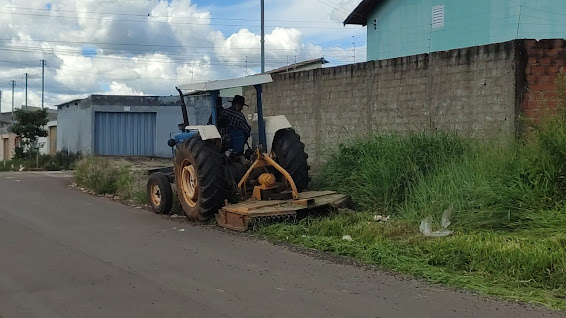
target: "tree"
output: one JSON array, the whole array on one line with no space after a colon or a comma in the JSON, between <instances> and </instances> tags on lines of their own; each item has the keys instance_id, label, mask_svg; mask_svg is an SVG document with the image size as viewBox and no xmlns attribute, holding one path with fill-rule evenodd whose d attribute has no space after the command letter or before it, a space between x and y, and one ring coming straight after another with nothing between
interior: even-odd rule
<instances>
[{"instance_id":1,"label":"tree","mask_svg":"<svg viewBox=\"0 0 566 318\"><path fill-rule=\"evenodd\" d=\"M17 158L27 157L28 153L30 155L34 150L31 146L35 144L39 137L47 137L47 131L44 127L48 121L47 109L43 109L35 111L31 110L18 109L14 111L15 121L10 130L21 138L20 144L16 147L15 156Z\"/></svg>"}]
</instances>

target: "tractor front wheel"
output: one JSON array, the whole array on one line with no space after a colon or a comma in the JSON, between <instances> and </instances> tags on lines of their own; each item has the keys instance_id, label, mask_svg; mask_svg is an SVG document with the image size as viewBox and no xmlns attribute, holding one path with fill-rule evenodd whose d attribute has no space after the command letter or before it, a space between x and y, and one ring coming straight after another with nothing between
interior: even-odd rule
<instances>
[{"instance_id":1,"label":"tractor front wheel","mask_svg":"<svg viewBox=\"0 0 566 318\"><path fill-rule=\"evenodd\" d=\"M309 170L310 168L307 162L308 155L304 152L305 145L300 140L300 136L291 128L279 130L275 135L272 149L276 156L276 160L280 166L286 170L291 176L299 192L308 189L308 184L310 180L309 175Z\"/></svg>"},{"instance_id":2,"label":"tractor front wheel","mask_svg":"<svg viewBox=\"0 0 566 318\"><path fill-rule=\"evenodd\" d=\"M150 175L148 179L147 188L147 193L149 198L149 202L152 209L155 213L162 214L167 214L171 211L173 199L173 194L170 182L168 176L163 173L157 172Z\"/></svg>"},{"instance_id":3,"label":"tractor front wheel","mask_svg":"<svg viewBox=\"0 0 566 318\"><path fill-rule=\"evenodd\" d=\"M203 141L198 134L179 145L175 157L175 179L178 197L185 215L191 220L202 221L209 219L221 208L228 195L229 187L225 174L224 160L217 146L212 141Z\"/></svg>"}]
</instances>

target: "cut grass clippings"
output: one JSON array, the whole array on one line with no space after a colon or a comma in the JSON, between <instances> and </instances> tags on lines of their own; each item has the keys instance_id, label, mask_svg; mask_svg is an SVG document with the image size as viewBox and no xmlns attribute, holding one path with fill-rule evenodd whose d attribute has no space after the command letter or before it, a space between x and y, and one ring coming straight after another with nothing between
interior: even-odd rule
<instances>
[{"instance_id":1,"label":"cut grass clippings","mask_svg":"<svg viewBox=\"0 0 566 318\"><path fill-rule=\"evenodd\" d=\"M526 233L499 233L491 231L482 231L456 234L442 238L423 238L416 225L403 222L379 223L371 221L372 216L366 212L358 215L337 214L315 219L306 219L297 224L275 224L257 229L257 235L304 246L337 255L350 257L361 262L423 278L429 281L467 289L507 299L540 304L556 309L566 310L566 290L563 283L566 254L564 250L565 238L562 234L543 237ZM351 242L342 239L342 235L351 235Z\"/></svg>"}]
</instances>

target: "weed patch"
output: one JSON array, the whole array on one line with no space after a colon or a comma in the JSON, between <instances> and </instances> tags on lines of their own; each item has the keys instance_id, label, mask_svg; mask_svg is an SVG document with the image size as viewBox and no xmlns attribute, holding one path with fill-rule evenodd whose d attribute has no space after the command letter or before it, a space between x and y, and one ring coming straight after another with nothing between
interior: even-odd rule
<instances>
[{"instance_id":1,"label":"weed patch","mask_svg":"<svg viewBox=\"0 0 566 318\"><path fill-rule=\"evenodd\" d=\"M138 204L144 204L148 202L147 195L145 189L145 177L134 172L130 166L122 166L118 167L112 164L110 160L98 157L86 157L76 163L74 177L77 184L93 190L98 194L115 194L126 200L132 200Z\"/></svg>"}]
</instances>

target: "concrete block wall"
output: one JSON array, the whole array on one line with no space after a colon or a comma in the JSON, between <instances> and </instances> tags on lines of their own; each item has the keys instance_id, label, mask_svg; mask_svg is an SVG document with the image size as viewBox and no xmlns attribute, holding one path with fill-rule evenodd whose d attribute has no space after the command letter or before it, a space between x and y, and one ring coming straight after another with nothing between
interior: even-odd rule
<instances>
[{"instance_id":1,"label":"concrete block wall","mask_svg":"<svg viewBox=\"0 0 566 318\"><path fill-rule=\"evenodd\" d=\"M556 82L559 73L562 68L566 68L566 40L562 39L553 39L551 40L525 40L523 45L525 63L524 68L524 74L525 72L522 110L522 114L525 118L529 119L531 124L535 124L539 122L549 115L555 112L558 100Z\"/></svg>"},{"instance_id":2,"label":"concrete block wall","mask_svg":"<svg viewBox=\"0 0 566 318\"><path fill-rule=\"evenodd\" d=\"M353 137L379 133L445 130L452 131L468 136L487 136L514 134L517 97L515 87L515 67L516 53L514 41L497 44L377 61L277 75L273 76L274 82L263 85L264 112L266 116L284 114L302 137L312 164L317 165L324 162L326 156L341 142ZM252 113L255 109L255 90L251 87L243 90Z\"/></svg>"}]
</instances>

